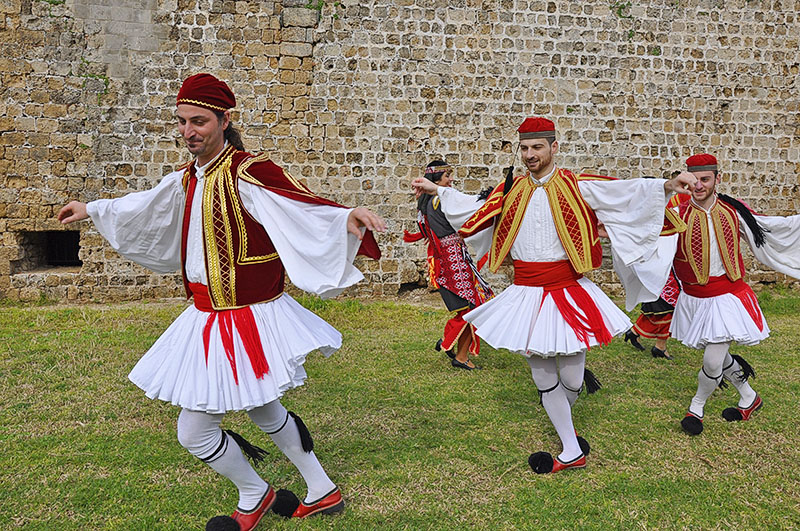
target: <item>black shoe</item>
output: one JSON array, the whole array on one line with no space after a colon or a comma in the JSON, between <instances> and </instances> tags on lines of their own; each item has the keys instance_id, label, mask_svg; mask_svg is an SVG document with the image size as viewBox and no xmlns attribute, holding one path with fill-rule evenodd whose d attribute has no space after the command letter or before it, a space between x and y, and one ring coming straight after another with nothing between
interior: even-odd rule
<instances>
[{"instance_id":1,"label":"black shoe","mask_svg":"<svg viewBox=\"0 0 800 531\"><path fill-rule=\"evenodd\" d=\"M435 345L435 350L437 351L441 351L442 347L443 339L439 339ZM455 359L455 352L451 349L444 352L452 359Z\"/></svg>"},{"instance_id":2,"label":"black shoe","mask_svg":"<svg viewBox=\"0 0 800 531\"><path fill-rule=\"evenodd\" d=\"M461 362L454 358L451 361L451 365L454 367L467 370L479 370L482 368L480 367L474 366L470 366L466 363Z\"/></svg>"},{"instance_id":3,"label":"black shoe","mask_svg":"<svg viewBox=\"0 0 800 531\"><path fill-rule=\"evenodd\" d=\"M640 351L644 351L645 349L638 340L640 336L635 333L631 329L626 332L624 336L624 342L630 342L631 346Z\"/></svg>"},{"instance_id":4,"label":"black shoe","mask_svg":"<svg viewBox=\"0 0 800 531\"><path fill-rule=\"evenodd\" d=\"M658 347L653 346L651 349L651 353L652 357L657 358L664 358L668 360L672 360L673 358L672 356L668 354L666 350L662 350L657 348Z\"/></svg>"}]
</instances>

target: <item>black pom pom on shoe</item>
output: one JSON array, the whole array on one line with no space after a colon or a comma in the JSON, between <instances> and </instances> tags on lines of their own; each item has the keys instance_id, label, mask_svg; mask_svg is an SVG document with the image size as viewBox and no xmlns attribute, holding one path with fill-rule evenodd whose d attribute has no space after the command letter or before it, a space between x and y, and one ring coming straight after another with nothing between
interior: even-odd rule
<instances>
[{"instance_id":1,"label":"black pom pom on shoe","mask_svg":"<svg viewBox=\"0 0 800 531\"><path fill-rule=\"evenodd\" d=\"M286 518L291 518L294 512L300 504L298 497L291 491L286 489L279 489L276 493L276 498L271 510L275 513Z\"/></svg>"},{"instance_id":2,"label":"black pom pom on shoe","mask_svg":"<svg viewBox=\"0 0 800 531\"><path fill-rule=\"evenodd\" d=\"M223 516L216 516L207 521L205 529L207 531L240 531L240 527L239 523L229 516L225 515Z\"/></svg>"},{"instance_id":3,"label":"black pom pom on shoe","mask_svg":"<svg viewBox=\"0 0 800 531\"><path fill-rule=\"evenodd\" d=\"M681 426L685 432L692 436L699 435L703 430L703 424L701 420L696 417L692 415L686 415L681 421Z\"/></svg>"},{"instance_id":4,"label":"black pom pom on shoe","mask_svg":"<svg viewBox=\"0 0 800 531\"><path fill-rule=\"evenodd\" d=\"M723 409L722 416L727 422L740 421L744 418L743 417L740 410L734 407L730 407Z\"/></svg>"},{"instance_id":5,"label":"black pom pom on shoe","mask_svg":"<svg viewBox=\"0 0 800 531\"><path fill-rule=\"evenodd\" d=\"M533 471L538 474L545 474L549 473L553 470L554 462L552 455L547 452L536 452L529 456L528 462Z\"/></svg>"}]
</instances>

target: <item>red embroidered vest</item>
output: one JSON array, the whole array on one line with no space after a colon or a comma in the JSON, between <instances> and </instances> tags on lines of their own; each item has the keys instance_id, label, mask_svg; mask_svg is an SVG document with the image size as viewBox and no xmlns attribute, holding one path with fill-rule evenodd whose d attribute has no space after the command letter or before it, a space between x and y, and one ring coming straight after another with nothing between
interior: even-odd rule
<instances>
[{"instance_id":1,"label":"red embroidered vest","mask_svg":"<svg viewBox=\"0 0 800 531\"><path fill-rule=\"evenodd\" d=\"M580 193L578 182L584 179L598 179L609 180L613 178L598 176L577 176L568 170L558 169L544 185L559 238L575 271L581 274L599 267L602 261L602 250L597 229L597 218ZM459 232L464 238L494 225L494 231L489 254L490 271L496 272L512 247L527 209L528 203L537 186L527 175L517 177L507 194L503 194L504 184L500 185L491 193L486 202L462 227Z\"/></svg>"},{"instance_id":2,"label":"red embroidered vest","mask_svg":"<svg viewBox=\"0 0 800 531\"><path fill-rule=\"evenodd\" d=\"M212 306L216 311L237 308L274 299L281 295L284 289L284 269L279 257L266 231L243 207L238 192L238 173L254 156L227 146L220 155L206 170L202 199L202 221L204 248L208 288ZM185 270L187 238L194 190L194 163L184 173L184 188L187 189L182 242L183 274L188 296L190 296Z\"/></svg>"},{"instance_id":3,"label":"red embroidered vest","mask_svg":"<svg viewBox=\"0 0 800 531\"><path fill-rule=\"evenodd\" d=\"M705 211L689 201L680 204L678 208L679 217L687 224L687 229L678 235L678 245L674 261L675 274L682 283L705 285L709 280L710 256L710 244L709 231L713 230L726 276L733 282L743 278L745 270L740 248L739 221L736 209L717 199L711 209L710 214L712 228L709 228L708 218Z\"/></svg>"}]
</instances>

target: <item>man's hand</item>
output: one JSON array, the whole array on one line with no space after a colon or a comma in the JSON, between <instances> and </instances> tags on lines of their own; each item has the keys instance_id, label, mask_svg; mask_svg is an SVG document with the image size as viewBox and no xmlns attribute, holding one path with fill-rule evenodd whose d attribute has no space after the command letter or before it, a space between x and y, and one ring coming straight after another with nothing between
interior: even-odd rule
<instances>
[{"instance_id":1,"label":"man's hand","mask_svg":"<svg viewBox=\"0 0 800 531\"><path fill-rule=\"evenodd\" d=\"M387 229L383 219L368 209L363 207L357 207L350 212L347 221L347 231L357 236L360 241L363 236L360 228L365 227L374 232L383 232Z\"/></svg>"},{"instance_id":2,"label":"man's hand","mask_svg":"<svg viewBox=\"0 0 800 531\"><path fill-rule=\"evenodd\" d=\"M86 202L72 201L60 209L57 218L63 224L67 224L89 218L88 217Z\"/></svg>"},{"instance_id":3,"label":"man's hand","mask_svg":"<svg viewBox=\"0 0 800 531\"><path fill-rule=\"evenodd\" d=\"M664 185L665 192L675 192L681 194L691 194L698 179L692 173L685 171L675 177L665 182Z\"/></svg>"},{"instance_id":4,"label":"man's hand","mask_svg":"<svg viewBox=\"0 0 800 531\"><path fill-rule=\"evenodd\" d=\"M426 178L418 177L413 180L411 184L414 189L416 198L418 198L424 193L431 195L435 195L439 186L434 183Z\"/></svg>"},{"instance_id":5,"label":"man's hand","mask_svg":"<svg viewBox=\"0 0 800 531\"><path fill-rule=\"evenodd\" d=\"M598 235L599 237L604 238L609 238L607 231L603 223L602 223L598 221L597 225Z\"/></svg>"}]
</instances>

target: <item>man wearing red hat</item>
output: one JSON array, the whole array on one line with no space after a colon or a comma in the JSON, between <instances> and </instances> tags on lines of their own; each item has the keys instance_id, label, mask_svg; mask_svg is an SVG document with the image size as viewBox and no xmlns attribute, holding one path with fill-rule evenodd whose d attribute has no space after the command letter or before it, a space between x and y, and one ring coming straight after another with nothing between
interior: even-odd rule
<instances>
[{"instance_id":1,"label":"man wearing red hat","mask_svg":"<svg viewBox=\"0 0 800 531\"><path fill-rule=\"evenodd\" d=\"M601 176L578 175L556 166L554 160L559 148L553 122L543 118L527 118L518 129L521 158L529 172L515 179L509 171L506 179L471 217L451 220L464 237L486 233L484 248L488 245L490 270L496 271L509 253L514 262L514 284L493 299L466 314L465 319L475 325L478 334L496 348L505 348L526 357L545 409L562 443L562 452L555 457L546 452L536 452L529 457L529 463L536 473L547 473L585 466L590 445L576 434L570 410L583 386L586 353L591 347L608 343L612 337L626 331L631 325L626 315L593 283L584 277L584 273L600 266L602 258L597 222L603 223L610 239L615 260L628 265L649 260L657 251L657 242L664 226L664 209L672 191L686 193L683 187L694 184L691 174L670 180L650 179L616 180ZM652 267L638 279L634 302L657 299L667 279L668 263L657 271ZM411 184L422 192L439 194L445 213L449 210L447 189L431 186L420 179Z\"/></svg>"},{"instance_id":2,"label":"man wearing red hat","mask_svg":"<svg viewBox=\"0 0 800 531\"><path fill-rule=\"evenodd\" d=\"M708 154L696 154L687 159L687 174L697 178L690 201L677 206L677 213L687 226L687 230L677 236L677 248L674 259L674 271L682 286L670 330L672 336L691 348L704 349L703 364L698 376L698 388L680 425L689 435L699 435L703 430L704 406L714 389L727 379L741 395L737 406L726 408L721 415L728 421L748 420L764 402L748 383L748 378L755 375L753 369L742 357L728 353L733 340L742 345L753 345L768 337L769 330L752 289L744 282L745 271L739 242L743 236L757 260L782 273L800 279L800 216L778 217L756 215L745 203L715 191L721 179L716 158Z\"/></svg>"},{"instance_id":3,"label":"man wearing red hat","mask_svg":"<svg viewBox=\"0 0 800 531\"><path fill-rule=\"evenodd\" d=\"M317 348L327 357L341 346L341 334L284 292L284 271L298 288L325 296L333 296L364 278L352 263L357 252L376 259L381 256L370 230L385 231L383 220L365 208L348 209L314 194L265 156L245 153L238 133L231 123L230 110L237 103L229 86L207 73L186 78L177 96L178 129L195 160L164 177L155 188L111 200L98 200L87 204L74 201L62 208L57 217L65 224L90 217L98 230L122 256L160 273L182 270L186 291L195 300L163 334L130 372L129 378L150 396L182 407L178 420L178 439L187 450L233 482L239 490L239 506L232 516L242 530L252 530L280 496L257 474L241 452L258 459L261 451L234 433L219 427L225 412L243 409L297 467L309 488L304 502L281 508L284 515L298 517L342 511L344 503L337 487L328 477L313 452L313 440L301 419L281 405L280 398L286 390L302 385L307 375L303 367L306 355Z\"/></svg>"}]
</instances>

